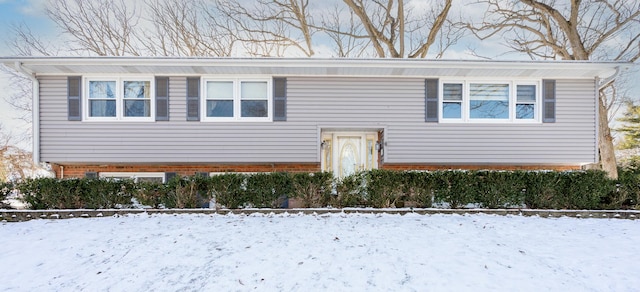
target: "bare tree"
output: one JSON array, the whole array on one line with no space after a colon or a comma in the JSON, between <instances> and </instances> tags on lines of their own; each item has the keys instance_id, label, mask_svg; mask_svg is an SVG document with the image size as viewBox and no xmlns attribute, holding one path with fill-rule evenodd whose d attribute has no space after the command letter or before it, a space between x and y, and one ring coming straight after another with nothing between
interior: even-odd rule
<instances>
[{"instance_id":1,"label":"bare tree","mask_svg":"<svg viewBox=\"0 0 640 292\"><path fill-rule=\"evenodd\" d=\"M166 1L155 0L146 2L150 20L154 29L142 33L145 39L141 43L151 55L172 56L230 56L233 51L235 36L228 30L228 23L221 22L222 19L215 9L202 0Z\"/></svg>"},{"instance_id":2,"label":"bare tree","mask_svg":"<svg viewBox=\"0 0 640 292\"><path fill-rule=\"evenodd\" d=\"M513 50L524 53L535 59L593 60L621 60L635 62L640 58L640 2L621 0L574 0L558 2L554 0L524 0L520 1L490 0L477 1L488 6L488 11L481 23L468 23L467 28L482 40L497 36L502 37ZM618 177L612 137L610 132L608 112L615 103L616 96L613 82L605 85L600 92L599 105L599 146L601 166L612 178Z\"/></svg>"},{"instance_id":3,"label":"bare tree","mask_svg":"<svg viewBox=\"0 0 640 292\"><path fill-rule=\"evenodd\" d=\"M32 119L32 81L22 74L6 67L0 65L0 72L4 73L8 78L13 90L2 98L18 113L18 118L30 126ZM8 44L14 55L19 56L52 56L58 53L59 49L41 39L41 38L33 34L30 28L24 24L18 24L10 26L11 36L8 40Z\"/></svg>"},{"instance_id":4,"label":"bare tree","mask_svg":"<svg viewBox=\"0 0 640 292\"><path fill-rule=\"evenodd\" d=\"M275 45L285 48L296 48L306 56L314 56L312 37L315 32L309 9L309 0L258 0L247 6L247 1L235 0L216 0L216 6L224 17L232 21L234 25L234 31L243 43L248 43L247 48L262 49L266 47L269 51L273 51ZM268 52L250 51L249 53L255 55L269 55Z\"/></svg>"},{"instance_id":5,"label":"bare tree","mask_svg":"<svg viewBox=\"0 0 640 292\"><path fill-rule=\"evenodd\" d=\"M358 18L352 10L343 8L336 5L322 14L321 28L332 41L333 53L338 57L361 57L369 55L368 48L371 44L371 42L364 32L364 27Z\"/></svg>"},{"instance_id":6,"label":"bare tree","mask_svg":"<svg viewBox=\"0 0 640 292\"><path fill-rule=\"evenodd\" d=\"M440 40L440 51L436 56L442 56L442 52L460 38L460 31L450 24L447 19L452 5L452 0L438 1L430 1L427 8L414 9L406 6L404 0L392 0L384 1L374 0L370 1L360 0L342 0L357 17L358 17L366 32L365 36L368 37L375 50L377 56L383 58L387 57L400 58L406 57L413 58L425 58L436 41ZM337 32L358 38L364 35L355 35L349 32ZM444 26L448 26L444 30L448 34L442 35Z\"/></svg>"},{"instance_id":7,"label":"bare tree","mask_svg":"<svg viewBox=\"0 0 640 292\"><path fill-rule=\"evenodd\" d=\"M137 47L136 36L134 30L141 18L130 1L128 6L124 0L94 0L90 1L78 0L50 0L46 13L64 32L70 36L78 51L87 52L101 56L122 56L129 55L138 56L142 54Z\"/></svg>"}]
</instances>

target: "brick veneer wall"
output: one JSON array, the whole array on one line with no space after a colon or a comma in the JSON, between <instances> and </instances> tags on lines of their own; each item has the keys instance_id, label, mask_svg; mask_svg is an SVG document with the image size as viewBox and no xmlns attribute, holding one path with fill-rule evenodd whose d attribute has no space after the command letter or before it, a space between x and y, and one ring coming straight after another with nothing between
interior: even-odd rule
<instances>
[{"instance_id":1,"label":"brick veneer wall","mask_svg":"<svg viewBox=\"0 0 640 292\"><path fill-rule=\"evenodd\" d=\"M178 175L187 176L193 175L199 172L315 172L320 171L320 163L276 163L274 164L228 164L206 165L177 165L172 164L168 165L89 165L64 165L52 164L52 170L56 173L56 177L60 178L64 174L64 178L75 177L84 177L86 172L176 172Z\"/></svg>"},{"instance_id":2,"label":"brick veneer wall","mask_svg":"<svg viewBox=\"0 0 640 292\"><path fill-rule=\"evenodd\" d=\"M552 170L557 171L580 170L583 168L578 165L435 165L413 164L392 164L386 163L381 166L382 169L393 170L429 170L433 171L440 170L527 170L531 171L536 170Z\"/></svg>"},{"instance_id":3,"label":"brick veneer wall","mask_svg":"<svg viewBox=\"0 0 640 292\"><path fill-rule=\"evenodd\" d=\"M178 175L187 176L193 175L199 172L316 172L321 170L320 163L276 163L272 164L227 164L205 165L191 165L185 164L176 165L172 164L168 165L84 165L64 165L52 164L52 170L56 173L56 177L60 178L64 174L64 178L75 177L84 177L86 172L176 172ZM380 165L380 169L395 170L456 170L460 169L467 170L553 170L557 171L580 170L582 166L576 165L436 165L414 164L393 164L385 163Z\"/></svg>"}]
</instances>

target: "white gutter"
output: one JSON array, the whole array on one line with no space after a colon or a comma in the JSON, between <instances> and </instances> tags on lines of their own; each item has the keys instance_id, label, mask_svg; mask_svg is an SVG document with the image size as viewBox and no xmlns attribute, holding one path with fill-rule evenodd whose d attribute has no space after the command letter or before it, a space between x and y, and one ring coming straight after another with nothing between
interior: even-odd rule
<instances>
[{"instance_id":1,"label":"white gutter","mask_svg":"<svg viewBox=\"0 0 640 292\"><path fill-rule=\"evenodd\" d=\"M32 82L32 148L32 155L33 161L36 165L40 163L40 151L39 147L40 141L39 132L39 82L32 72L27 71L18 60L17 62L16 60L14 68L19 72L23 74L29 78Z\"/></svg>"},{"instance_id":2,"label":"white gutter","mask_svg":"<svg viewBox=\"0 0 640 292\"><path fill-rule=\"evenodd\" d=\"M600 90L615 80L615 78L617 78L622 71L621 67L620 66L616 66L615 69L616 70L612 75L608 77L603 80L600 80L598 83L598 90ZM625 70L629 68L624 68Z\"/></svg>"},{"instance_id":3,"label":"white gutter","mask_svg":"<svg viewBox=\"0 0 640 292\"><path fill-rule=\"evenodd\" d=\"M236 67L241 66L264 67L341 67L350 66L366 68L370 67L391 68L459 68L471 69L476 68L515 69L553 69L560 65L588 69L609 69L613 65L624 63L617 61L604 61L600 62L588 61L572 61L556 60L552 61L492 60L411 59L399 59L394 58L384 59L375 58L371 59L355 58L242 58L212 57L0 57L0 62L19 61L29 65L70 66L137 66L159 65L171 67L176 66L199 66Z\"/></svg>"}]
</instances>

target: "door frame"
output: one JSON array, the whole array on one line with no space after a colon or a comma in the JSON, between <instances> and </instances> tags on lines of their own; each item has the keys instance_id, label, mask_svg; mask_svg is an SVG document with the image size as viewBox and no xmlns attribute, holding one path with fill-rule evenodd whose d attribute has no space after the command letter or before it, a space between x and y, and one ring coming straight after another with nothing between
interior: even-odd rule
<instances>
[{"instance_id":1,"label":"door frame","mask_svg":"<svg viewBox=\"0 0 640 292\"><path fill-rule=\"evenodd\" d=\"M321 130L319 134L320 141L319 154L322 171L332 171L336 177L340 177L340 172L338 168L339 164L339 155L338 142L341 137L359 137L361 141L359 146L361 166L358 170L362 170L377 169L381 163L381 153L382 145L380 141L384 133L382 129L356 129L358 130L348 129L343 130L337 129L325 130Z\"/></svg>"}]
</instances>

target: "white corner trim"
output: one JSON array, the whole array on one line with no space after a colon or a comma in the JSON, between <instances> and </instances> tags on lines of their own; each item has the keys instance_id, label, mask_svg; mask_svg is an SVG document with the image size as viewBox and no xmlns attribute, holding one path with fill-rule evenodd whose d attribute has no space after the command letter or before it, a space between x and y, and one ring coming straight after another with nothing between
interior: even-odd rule
<instances>
[{"instance_id":1,"label":"white corner trim","mask_svg":"<svg viewBox=\"0 0 640 292\"><path fill-rule=\"evenodd\" d=\"M15 63L15 69L27 77L32 81L32 157L33 161L36 165L40 163L40 150L39 146L40 142L39 132L39 82L32 72L30 72L25 68L23 67L21 62L17 61Z\"/></svg>"}]
</instances>

